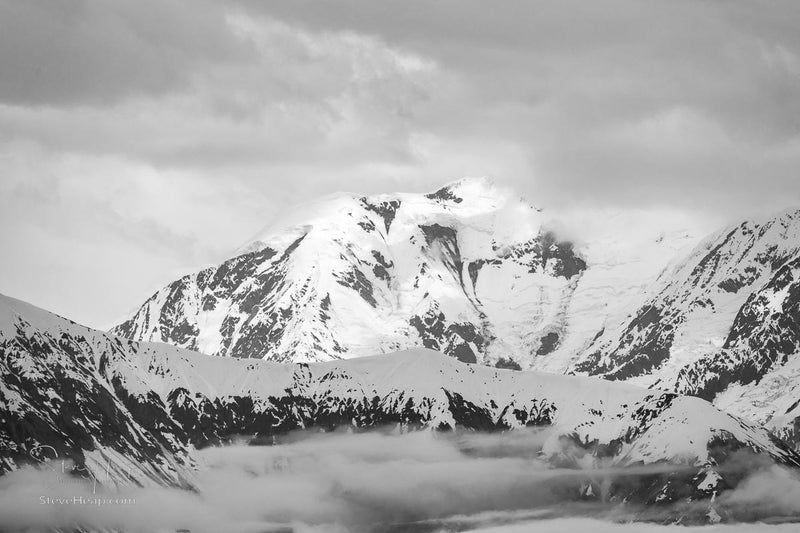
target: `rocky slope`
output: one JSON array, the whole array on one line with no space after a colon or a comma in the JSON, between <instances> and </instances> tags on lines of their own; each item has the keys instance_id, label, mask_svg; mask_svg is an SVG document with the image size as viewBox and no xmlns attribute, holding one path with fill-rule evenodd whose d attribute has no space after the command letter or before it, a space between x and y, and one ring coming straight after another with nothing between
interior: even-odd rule
<instances>
[{"instance_id":1,"label":"rocky slope","mask_svg":"<svg viewBox=\"0 0 800 533\"><path fill-rule=\"evenodd\" d=\"M800 211L788 211L773 218L742 222L708 237L701 243L683 232L657 236L628 230L636 221L622 219L617 232L573 245L534 207L485 180L461 180L428 195L402 194L367 197L346 194L321 200L272 227L223 264L177 280L152 296L132 318L113 330L117 334L138 340L161 341L210 354L297 362L342 359L421 346L431 348L465 361L495 366L594 375L708 399L732 413L765 424L800 446L800 393L795 386L800 351L796 263L800 260Z\"/></svg>"},{"instance_id":2,"label":"rocky slope","mask_svg":"<svg viewBox=\"0 0 800 533\"><path fill-rule=\"evenodd\" d=\"M673 270L665 272L649 290L646 301L625 320L600 332L581 360L573 366L574 371L703 397L736 414L773 427L786 437L796 440L800 417L800 390L796 387L800 357L800 211L788 211L776 217L758 221L747 221L711 236Z\"/></svg>"},{"instance_id":3,"label":"rocky slope","mask_svg":"<svg viewBox=\"0 0 800 533\"><path fill-rule=\"evenodd\" d=\"M0 473L29 462L50 459L72 460L77 472L113 483L143 485L160 484L185 486L184 469L192 464L183 441L187 438L160 405L154 405L152 395L134 398L113 379L106 379L105 370L126 365L137 355L138 344L86 328L20 301L0 295Z\"/></svg>"},{"instance_id":4,"label":"rocky slope","mask_svg":"<svg viewBox=\"0 0 800 533\"><path fill-rule=\"evenodd\" d=\"M130 319L113 329L113 333L136 340L165 342L212 355L301 362L348 358L421 346L440 351L462 361L563 371L605 323L605 317L614 316L664 267L665 259L692 239L684 235L626 243L603 241L580 252L549 229L540 210L484 179L465 179L428 194L398 194L367 197L345 194L319 200L266 230L236 256L218 266L179 278L150 297Z\"/></svg>"},{"instance_id":5,"label":"rocky slope","mask_svg":"<svg viewBox=\"0 0 800 533\"><path fill-rule=\"evenodd\" d=\"M781 464L800 467L800 456L765 431L723 413L703 400L591 378L506 370L464 364L453 358L423 349L345 361L281 364L263 360L213 357L162 344L137 343L83 327L13 299L0 299L0 373L0 442L3 470L10 470L27 461L44 445L102 477L109 460L114 482L184 484L181 473L192 466L191 453L194 447L217 443L245 434L264 442L291 429L348 427L356 430L388 426L403 430L423 428L478 430L506 430L530 425L552 430L540 453L555 465L591 469L609 466L660 465L658 471L633 485L625 480L602 491L648 503L705 498L736 484L741 473L732 475L723 468L730 456L747 452ZM599 494L599 486L588 492Z\"/></svg>"}]
</instances>

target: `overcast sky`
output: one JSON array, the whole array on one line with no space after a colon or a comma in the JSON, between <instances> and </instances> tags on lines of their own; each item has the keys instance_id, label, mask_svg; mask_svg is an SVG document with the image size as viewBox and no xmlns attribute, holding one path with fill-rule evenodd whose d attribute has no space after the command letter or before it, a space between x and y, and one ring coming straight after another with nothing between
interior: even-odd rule
<instances>
[{"instance_id":1,"label":"overcast sky","mask_svg":"<svg viewBox=\"0 0 800 533\"><path fill-rule=\"evenodd\" d=\"M0 0L0 290L92 326L107 326L140 303L152 291L179 275L222 259L293 203L341 189L360 192L427 191L463 176L490 176L552 212L642 211L685 214L701 229L800 203L800 1L508 1L493 3L466 0L282 2Z\"/></svg>"}]
</instances>

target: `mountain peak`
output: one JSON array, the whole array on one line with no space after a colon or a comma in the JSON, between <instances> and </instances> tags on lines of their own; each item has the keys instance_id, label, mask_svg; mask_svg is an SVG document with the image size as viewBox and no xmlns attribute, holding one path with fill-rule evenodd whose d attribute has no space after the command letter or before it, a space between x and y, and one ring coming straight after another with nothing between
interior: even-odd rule
<instances>
[{"instance_id":1,"label":"mountain peak","mask_svg":"<svg viewBox=\"0 0 800 533\"><path fill-rule=\"evenodd\" d=\"M435 349L466 362L492 362L502 354L515 353L522 360L553 348L564 325L560 303L587 265L572 245L543 229L539 211L487 178L465 178L427 194L409 193L363 196L346 193L328 196L298 209L262 233L234 257L224 263L178 280L151 297L133 318L114 329L120 334L137 339L168 342L211 354L299 361L329 360L418 347ZM515 313L508 314L508 303L513 302Z\"/></svg>"},{"instance_id":2,"label":"mountain peak","mask_svg":"<svg viewBox=\"0 0 800 533\"><path fill-rule=\"evenodd\" d=\"M439 220L446 224L447 220L468 218L483 226L495 224L489 219L502 218L496 225L511 233L519 233L518 222L526 232L536 232L539 226L538 209L514 195L510 190L497 186L490 177L467 177L446 184L433 192L425 193L387 193L364 195L348 192L332 193L295 206L284 215L267 226L236 251L238 255L269 247L277 249L289 244L297 238L314 230L337 233L338 229L352 225L353 221L365 215L370 218L379 217L383 220L371 220L388 231L397 213L401 211L411 220L427 219L434 222ZM508 214L517 220L509 220ZM536 221L533 225L529 224L530 220ZM478 218L486 218L483 223Z\"/></svg>"},{"instance_id":3,"label":"mountain peak","mask_svg":"<svg viewBox=\"0 0 800 533\"><path fill-rule=\"evenodd\" d=\"M488 177L467 177L448 183L435 191L424 195L430 199L450 200L459 203L465 199L477 199L483 197L497 195L497 190L496 185L492 179Z\"/></svg>"}]
</instances>

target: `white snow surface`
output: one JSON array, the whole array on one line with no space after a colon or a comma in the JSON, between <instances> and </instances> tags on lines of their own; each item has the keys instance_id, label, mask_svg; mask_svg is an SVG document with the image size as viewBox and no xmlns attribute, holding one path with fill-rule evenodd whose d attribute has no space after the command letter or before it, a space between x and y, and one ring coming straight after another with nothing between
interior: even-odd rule
<instances>
[{"instance_id":1,"label":"white snow surface","mask_svg":"<svg viewBox=\"0 0 800 533\"><path fill-rule=\"evenodd\" d=\"M750 296L770 280L775 264L800 254L800 211L788 210L778 215L731 225L703 239L669 221L670 230L653 230L651 225L637 222L641 214L601 213L604 231L586 227L587 240L581 237L583 220L559 234L564 224L488 179L480 178L453 182L434 194L397 193L364 197L349 193L334 194L297 208L289 216L265 229L236 253L243 254L271 249L277 252L227 292L203 285L200 278L219 274L219 267L186 277L154 294L126 324L112 331L137 340L165 342L213 355L265 358L285 362L311 362L353 358L426 346L452 354L448 339L429 342L411 322L422 318L428 331L466 324L474 325L481 338L464 343L479 363L492 366L502 359L511 359L523 368L569 374L592 353L601 354L598 364L613 368L644 339L645 332L627 329L650 305L661 312L660 321L674 331L667 357L652 369L625 379L644 387L683 391L679 373L701 360L718 358L735 318ZM774 369L766 381L743 386L735 384L718 396L716 404L741 417L790 428L796 416L793 365ZM586 264L586 269L570 278L558 275L551 266L531 269L525 244L551 230L563 241L575 236L575 252ZM437 226L454 230L458 266L449 243L427 241L423 227ZM787 291L770 294L766 307L780 313ZM369 288L369 299L354 285L352 273L358 271ZM552 352L540 354L547 335L558 336ZM385 219L378 210L394 204L393 218ZM386 262L386 276L377 275L382 260ZM252 310L242 303L259 296ZM295 245L287 260L280 259ZM474 281L469 270L477 265Z\"/></svg>"},{"instance_id":2,"label":"white snow surface","mask_svg":"<svg viewBox=\"0 0 800 533\"><path fill-rule=\"evenodd\" d=\"M718 361L730 365L755 357L755 352L767 348L738 341L726 350L725 344L740 310L757 295L756 305L760 312L757 328L768 329L776 341L789 336L777 322L788 307L791 283L776 291L767 286L783 265L795 264L800 256L800 210L787 210L777 215L744 222L725 228L704 239L693 251L664 270L657 280L645 289L639 304L629 308L629 315L614 322L610 320L602 335L583 351L576 361L595 351L601 354L599 364L615 368L638 350L640 337L650 329L628 331L632 318L643 309L654 308L659 311L661 324L669 324L674 334L667 358L653 369L626 380L637 385L681 392L694 386L679 374L693 365L707 361ZM800 416L798 378L800 374L800 351L786 354L786 363L781 362L781 354L766 354L778 360L764 377L748 384L732 383L714 399L715 405L729 412L760 424L767 424L783 436L791 430ZM800 271L795 267L789 274L796 282Z\"/></svg>"},{"instance_id":3,"label":"white snow surface","mask_svg":"<svg viewBox=\"0 0 800 533\"><path fill-rule=\"evenodd\" d=\"M642 304L668 310L681 319L674 322L676 332L668 361L653 371L632 379L634 383L644 386L657 386L669 388L676 381L678 370L716 351L723 345L738 312L753 292L763 286L770 278L773 272L770 266L771 261L781 262L800 254L800 210L787 210L778 216L745 222L726 228L707 237L687 256L665 271L646 289ZM623 336L630 317L609 328L594 342L595 347L604 345L615 346ZM775 294L770 304L779 307L786 294ZM742 287L735 290L724 288L727 282L741 283Z\"/></svg>"},{"instance_id":4,"label":"white snow surface","mask_svg":"<svg viewBox=\"0 0 800 533\"><path fill-rule=\"evenodd\" d=\"M452 198L406 193L362 197L348 192L331 195L295 209L289 216L267 228L239 249L238 255L269 249L278 251L230 294L201 285L198 274L182 278L182 294L176 299L171 285L154 294L126 324L111 331L137 340L167 342L213 355L232 355L298 362L344 359L423 346L424 342L411 322L414 317L443 315L445 324L475 324L486 346L467 343L479 362L491 365L500 358L511 358L523 367L563 373L602 328L623 316L642 299L643 288L653 281L678 251L696 244L696 238L684 230L665 233L637 228L635 221L618 215L606 234L574 250L589 267L568 279L553 272L551 266L535 269L526 264L525 244L559 225L531 203L485 178L467 178L443 187ZM277 271L281 281L270 288L270 296L251 311L241 303L259 287L256 277ZM459 265L452 267L452 251L440 242L428 243L422 227L449 227L455 232ZM340 280L357 269L371 288L374 305ZM266 350L235 350L236 345L251 337L259 324L261 338L276 334ZM537 355L546 334L558 334L555 350L543 358ZM393 202L398 206L389 224L373 207ZM183 321L198 334L185 337L173 333L172 326ZM378 254L389 264L386 280L377 276ZM283 252L302 237L286 263L278 265ZM223 342L225 327L233 330L229 344ZM470 265L478 265L474 284L470 272ZM281 310L292 310L292 317L280 317ZM444 351L445 345L426 345ZM203 305L213 295L214 305Z\"/></svg>"},{"instance_id":5,"label":"white snow surface","mask_svg":"<svg viewBox=\"0 0 800 533\"><path fill-rule=\"evenodd\" d=\"M57 339L80 338L106 355L104 375L108 378L117 377L128 393L144 397L152 390L165 401L170 392L180 387L209 398L248 396L258 405L285 394L286 389L293 388L308 397L326 396L343 400L398 396L414 400L416 405L432 404L430 425L453 424L446 391L486 410L512 427L519 424L510 413L515 408L531 410L533 404L554 407L553 425L558 430L545 452L557 453L560 448L557 437L561 434L575 434L584 442L607 442L624 436L631 428L640 427L639 408L653 410L655 416L638 437L625 444L617 459L620 464L669 460L700 466L708 459L707 443L715 436L727 434L756 448L780 455L766 431L742 422L698 398L676 396L664 410L656 407L670 395L622 383L609 382L598 378L552 374L534 371L514 371L466 364L428 349L416 349L343 361L284 364L269 361L214 357L159 343L137 343L84 327L20 301L0 295L0 327L3 342L13 341L15 337L10 335L22 322L32 329L24 334L44 335Z\"/></svg>"}]
</instances>

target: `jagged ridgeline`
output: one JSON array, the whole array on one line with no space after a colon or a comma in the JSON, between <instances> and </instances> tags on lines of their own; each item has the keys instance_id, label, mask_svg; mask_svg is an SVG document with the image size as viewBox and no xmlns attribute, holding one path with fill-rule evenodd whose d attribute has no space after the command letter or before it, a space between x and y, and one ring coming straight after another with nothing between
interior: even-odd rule
<instances>
[{"instance_id":1,"label":"jagged ridgeline","mask_svg":"<svg viewBox=\"0 0 800 533\"><path fill-rule=\"evenodd\" d=\"M276 224L244 248L240 254L218 266L178 279L149 298L133 317L112 330L116 334L137 340L160 341L214 355L289 361L324 361L421 346L440 351L465 362L493 363L510 353L527 367L532 356L548 354L558 346L565 327L565 305L587 263L570 243L543 227L539 210L486 180L461 180L430 194L401 194L366 197L345 194L325 199Z\"/></svg>"},{"instance_id":2,"label":"jagged ridgeline","mask_svg":"<svg viewBox=\"0 0 800 533\"><path fill-rule=\"evenodd\" d=\"M743 222L711 235L651 286L644 301L626 320L610 325L600 332L574 367L574 371L700 396L727 411L772 428L784 438L799 444L800 424L800 211L791 210L763 220Z\"/></svg>"},{"instance_id":3,"label":"jagged ridgeline","mask_svg":"<svg viewBox=\"0 0 800 533\"><path fill-rule=\"evenodd\" d=\"M367 197L347 194L326 198L273 225L224 264L178 279L149 298L134 315L112 332L134 340L160 341L214 355L291 362L328 361L418 347L434 349L459 360L503 368L541 369L553 372L586 374L699 396L736 415L766 426L800 446L800 211L787 211L774 217L738 223L700 241L675 232L632 243L626 236L608 235L596 242L582 239L579 247L552 230L539 209L485 180L468 178L427 194L396 194Z\"/></svg>"},{"instance_id":4,"label":"jagged ridgeline","mask_svg":"<svg viewBox=\"0 0 800 533\"><path fill-rule=\"evenodd\" d=\"M271 437L301 428L366 430L390 426L395 432L422 429L481 431L514 430L527 427L548 428L538 454L555 466L579 469L653 467L647 476L622 476L609 486L584 487L584 497L600 494L648 504L709 499L714 494L735 486L746 472L726 470L730 459L745 453L772 464L800 467L800 455L768 433L720 411L704 400L592 378L517 371L465 364L452 357L424 349L325 363L280 364L263 360L209 356L163 344L134 342L87 328L11 298L0 297L0 340L2 383L0 399L0 464L4 473L36 458L35 451L49 446L56 457L68 457L103 480L109 471L111 483L187 485L185 473L193 468L192 449L248 435L257 442L271 442Z\"/></svg>"}]
</instances>

